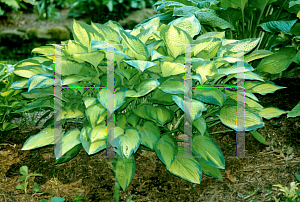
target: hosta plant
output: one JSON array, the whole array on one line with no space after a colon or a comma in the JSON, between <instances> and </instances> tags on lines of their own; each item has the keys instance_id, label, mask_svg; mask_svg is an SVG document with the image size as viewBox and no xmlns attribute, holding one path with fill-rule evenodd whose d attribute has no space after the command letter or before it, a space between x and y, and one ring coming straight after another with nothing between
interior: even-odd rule
<instances>
[{"instance_id":1,"label":"hosta plant","mask_svg":"<svg viewBox=\"0 0 300 202\"><path fill-rule=\"evenodd\" d=\"M68 131L62 129L61 155L73 158L82 147L90 156L107 148L108 143L114 145L115 157L112 162L116 185L120 185L124 191L129 185L135 172L135 161L134 154L139 149L145 149L156 153L159 159L166 165L166 169L171 173L193 183L200 183L203 173L222 180L220 169L225 169L225 160L220 148L209 134L208 127L220 122L236 131L237 91L225 88L236 84L237 62L244 64L245 84L245 131L251 131L253 135L264 144L264 138L256 130L264 125L262 118L276 117L288 112L274 108L265 108L259 104L254 93L264 94L271 93L284 87L277 86L272 82L260 78L248 62L264 55L249 52L260 42L257 38L240 40L234 45L229 44L233 41L225 39L225 32L214 32L194 37L200 33L200 24L195 16L174 20L170 25L161 24L159 18L155 18L134 30L124 30L118 23L111 21L104 24L93 23L89 25L73 20L73 40L65 41L60 45L37 47L32 51L41 55L21 61L14 66L14 74L23 78L13 84L13 89L28 89L28 92L22 93L25 99L36 99L18 112L40 108L53 110L62 117L62 124L72 121L82 122L82 126ZM30 150L54 144L55 123L60 120L58 115L55 121L53 117L45 123L46 128L27 139L21 150ZM106 88L110 80L108 68L112 63L114 67L114 115L115 119L114 138L108 138L106 122L108 107L112 102L107 95L111 90ZM190 109L185 110L185 63L186 49L184 44L197 44L191 48L192 69L191 74L192 86L201 88L190 89L192 100ZM54 104L54 63L61 66L62 89L62 100ZM185 130L184 124L185 116L186 111L186 117L192 121L192 144L185 148L176 143L184 141L178 138L179 134ZM239 44L246 44L244 54L247 62L228 53L236 53ZM63 163L70 159L56 155L55 163ZM61 49L61 57L56 57L57 51ZM185 155L188 151L189 158L178 158ZM114 44L114 48L108 48L108 44ZM115 61L110 58L113 52ZM213 88L217 85L223 88ZM60 102L62 111L59 111ZM189 155L201 157L195 158Z\"/></svg>"},{"instance_id":2,"label":"hosta plant","mask_svg":"<svg viewBox=\"0 0 300 202\"><path fill-rule=\"evenodd\" d=\"M275 0L207 0L203 1L191 0L174 0L170 1L162 0L155 3L156 10L162 12L144 20L141 24L146 22L158 16L162 22L167 24L176 19L193 15L198 19L201 25L201 34L213 31L225 31L225 36L233 41L237 41L237 39L254 38L260 38L259 44L256 47L257 50L262 49L262 53L266 56L276 53L272 56L267 57L262 61L254 61L249 63L254 67L264 71L259 72L261 77L270 79L287 75L299 70L299 66L288 68L296 58L296 52L300 55L299 44L299 29L300 25L297 21L300 15L299 9L300 5L299 1ZM140 25L139 23L136 27Z\"/></svg>"}]
</instances>

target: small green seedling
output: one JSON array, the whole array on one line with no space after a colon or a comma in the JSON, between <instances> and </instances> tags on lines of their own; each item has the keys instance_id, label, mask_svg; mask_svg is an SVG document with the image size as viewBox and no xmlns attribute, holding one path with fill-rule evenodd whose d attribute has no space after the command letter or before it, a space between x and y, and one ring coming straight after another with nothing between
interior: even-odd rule
<instances>
[{"instance_id":1,"label":"small green seedling","mask_svg":"<svg viewBox=\"0 0 300 202\"><path fill-rule=\"evenodd\" d=\"M72 200L72 201L81 202L81 200L84 200L86 198L83 198L79 195L75 194L75 197L77 198L73 199Z\"/></svg>"},{"instance_id":2,"label":"small green seedling","mask_svg":"<svg viewBox=\"0 0 300 202\"><path fill-rule=\"evenodd\" d=\"M286 187L282 187L282 185L278 184L276 185L272 185L280 188L279 190L283 192L285 192L285 197L288 198L284 201L287 202L293 202L297 200L300 200L300 191L297 186L298 185L300 184L300 183L291 182L290 186L291 186L290 190ZM279 202L280 199L277 199L277 198L273 196L274 200L277 202Z\"/></svg>"},{"instance_id":3,"label":"small green seedling","mask_svg":"<svg viewBox=\"0 0 300 202\"><path fill-rule=\"evenodd\" d=\"M22 184L17 186L16 189L22 189L25 193L25 200L29 202L31 202L32 201L30 200L28 200L27 193L27 188L29 181L30 177L33 176L38 176L43 177L43 175L39 174L32 174L28 175L28 167L26 166L22 166L20 169L20 174L24 175L23 176L18 178L22 181L26 181ZM40 186L35 182L32 189L35 193L31 196L31 200L33 198L32 197L37 194L41 195L47 193L53 194L52 193L51 191L47 191L43 192L40 190ZM51 198L50 202L62 202L66 201L62 198L58 197L54 197L52 198ZM49 202L46 200L40 200L37 202Z\"/></svg>"}]
</instances>

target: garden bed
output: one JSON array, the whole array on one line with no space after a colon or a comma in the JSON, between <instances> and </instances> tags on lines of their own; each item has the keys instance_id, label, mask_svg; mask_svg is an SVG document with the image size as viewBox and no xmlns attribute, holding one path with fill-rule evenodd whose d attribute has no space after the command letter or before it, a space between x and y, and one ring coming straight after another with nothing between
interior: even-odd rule
<instances>
[{"instance_id":1,"label":"garden bed","mask_svg":"<svg viewBox=\"0 0 300 202\"><path fill-rule=\"evenodd\" d=\"M173 175L167 171L164 165L153 152L142 151L138 150L135 156L136 164L136 171L131 183L125 192L121 192L122 202L134 194L133 201L214 201L252 201L256 199L260 201L271 201L270 196L284 199L283 194L271 185L281 184L288 187L295 180L295 173L300 173L299 162L300 164L299 130L300 118L288 118L284 115L271 120L264 120L265 126L257 130L266 138L266 146L262 145L246 131L245 155L255 158L228 158L235 155L235 132L217 134L212 136L220 147L225 158L226 169L222 170L223 181L202 174L201 185L193 184ZM30 173L40 173L44 177L34 177L29 184L31 188L34 182L40 183L42 191L51 190L53 195L34 196L33 201L40 199L49 199L54 196L58 196L70 201L75 198L75 194L80 195L86 199L81 201L112 201L115 180L110 165L105 163L112 160L99 158L106 155L106 150L89 157L83 148L76 157L63 164L54 165L53 154L53 146L49 146L39 149L28 151L21 151L22 146L28 137L37 133L40 129L31 127L31 131L14 129L2 137L0 144L0 158L2 163L0 179L0 201L24 201L23 191L14 189L20 182L19 168L24 165L28 166ZM285 110L291 110L299 100L297 94L300 84L294 79L299 77L299 72L291 78L281 78L272 81L277 85L289 87L264 96L257 96L263 106L273 106ZM211 133L229 129L220 124L211 127ZM27 193L33 194L30 188Z\"/></svg>"}]
</instances>

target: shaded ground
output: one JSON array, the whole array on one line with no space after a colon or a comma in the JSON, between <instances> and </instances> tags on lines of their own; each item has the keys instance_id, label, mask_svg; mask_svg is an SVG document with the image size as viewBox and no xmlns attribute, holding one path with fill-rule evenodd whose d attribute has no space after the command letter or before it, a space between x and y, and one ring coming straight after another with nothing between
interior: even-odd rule
<instances>
[{"instance_id":1,"label":"shaded ground","mask_svg":"<svg viewBox=\"0 0 300 202\"><path fill-rule=\"evenodd\" d=\"M272 201L268 197L273 196L284 199L283 195L271 185L280 184L289 187L290 183L296 181L294 173L300 173L300 151L299 142L300 118L286 118L286 114L280 117L269 121L264 119L265 126L258 130L266 139L268 145L261 144L246 132L246 156L254 156L252 159L241 159L227 158L235 155L235 132L217 134L212 136L221 148L225 159L226 170L222 170L223 181L203 175L200 186L190 183L169 173L154 153L139 150L135 155L136 165L136 171L131 184L126 191L121 193L122 201L134 194L134 201L230 201L251 201L255 198L259 201ZM53 146L30 151L21 151L22 145L30 135L37 134L39 130L32 129L28 127L21 130L14 130L5 135L1 140L0 147L0 157L2 164L0 168L0 201L24 201L23 191L14 189L20 182L19 168L24 165L28 166L30 173L41 173L44 177L36 177L30 181L29 188L36 182L41 185L42 191L51 190L54 196L64 197L68 202L75 198L75 193L87 199L83 201L112 201L114 186L114 181L112 170L106 162L112 160L98 158L107 154L105 150L93 156L88 156L83 148L75 158L63 164L54 165L54 160L48 157L53 155ZM274 80L275 84L288 87L288 90L280 90L265 96L257 96L263 106L274 106L284 110L290 110L298 103L299 73L296 78L283 78ZM227 130L221 123L211 128L211 132ZM40 199L50 199L51 195L33 196L33 201ZM292 153L286 152L288 147L292 148ZM32 194L31 188L27 191Z\"/></svg>"}]
</instances>

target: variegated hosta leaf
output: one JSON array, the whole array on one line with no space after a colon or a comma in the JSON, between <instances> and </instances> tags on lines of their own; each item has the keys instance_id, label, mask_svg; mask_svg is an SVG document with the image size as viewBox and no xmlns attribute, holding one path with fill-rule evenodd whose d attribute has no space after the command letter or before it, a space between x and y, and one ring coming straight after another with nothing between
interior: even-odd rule
<instances>
[{"instance_id":1,"label":"variegated hosta leaf","mask_svg":"<svg viewBox=\"0 0 300 202\"><path fill-rule=\"evenodd\" d=\"M160 34L166 46L169 53L175 58L180 55L185 53L186 49L185 47L186 43L187 45L191 43L192 39L190 35L181 29L171 24L166 26L161 30Z\"/></svg>"},{"instance_id":2,"label":"variegated hosta leaf","mask_svg":"<svg viewBox=\"0 0 300 202\"><path fill-rule=\"evenodd\" d=\"M185 65L180 64L178 63L163 61L161 64L161 68L163 77L167 77L169 76L176 75L180 74L185 73Z\"/></svg>"},{"instance_id":3,"label":"variegated hosta leaf","mask_svg":"<svg viewBox=\"0 0 300 202\"><path fill-rule=\"evenodd\" d=\"M245 56L244 59L245 62L250 62L257 59L263 58L270 55L273 55L274 53L270 51L264 50L256 50L251 53Z\"/></svg>"},{"instance_id":4,"label":"variegated hosta leaf","mask_svg":"<svg viewBox=\"0 0 300 202\"><path fill-rule=\"evenodd\" d=\"M211 166L222 169L225 169L225 160L221 150L217 143L208 135L203 135L203 136L199 134L200 135L196 135L193 137L192 146L193 151L197 156L201 156L201 161Z\"/></svg>"},{"instance_id":5,"label":"variegated hosta leaf","mask_svg":"<svg viewBox=\"0 0 300 202\"><path fill-rule=\"evenodd\" d=\"M151 78L140 83L137 89L137 93L135 90L129 90L125 92L125 96L128 97L141 97L149 93L158 87L160 83L155 79Z\"/></svg>"},{"instance_id":6,"label":"variegated hosta leaf","mask_svg":"<svg viewBox=\"0 0 300 202\"><path fill-rule=\"evenodd\" d=\"M193 183L200 184L200 183L202 176L202 171L200 163L193 158L176 158L169 168L167 168L171 173L183 179ZM179 156L183 156L184 154L184 147L178 147L178 154Z\"/></svg>"},{"instance_id":7,"label":"variegated hosta leaf","mask_svg":"<svg viewBox=\"0 0 300 202\"><path fill-rule=\"evenodd\" d=\"M146 61L135 60L125 61L125 60L123 61L130 65L142 71L142 72L147 69L153 66L157 65L157 63Z\"/></svg>"},{"instance_id":8,"label":"variegated hosta leaf","mask_svg":"<svg viewBox=\"0 0 300 202\"><path fill-rule=\"evenodd\" d=\"M149 57L148 49L142 41L136 37L122 30L120 30L120 34L124 42L127 46L135 55L138 60L140 60L147 61L147 60Z\"/></svg>"},{"instance_id":9,"label":"variegated hosta leaf","mask_svg":"<svg viewBox=\"0 0 300 202\"><path fill-rule=\"evenodd\" d=\"M188 112L186 112L187 115L191 117L192 121L196 120L197 119L202 115L202 112L207 110L204 103L195 99L191 99L191 109L188 109ZM175 102L181 109L184 113L185 111L185 103L183 99L179 96L175 95L172 95L172 98Z\"/></svg>"},{"instance_id":10,"label":"variegated hosta leaf","mask_svg":"<svg viewBox=\"0 0 300 202\"><path fill-rule=\"evenodd\" d=\"M261 38L254 38L250 39L245 39L237 41L234 42L226 45L223 44L222 48L220 48L217 55L220 57L228 56L229 54L233 54L235 57L234 53L239 54L238 52L242 51L242 55L244 55L246 54L255 48L258 43L259 43L260 39Z\"/></svg>"},{"instance_id":11,"label":"variegated hosta leaf","mask_svg":"<svg viewBox=\"0 0 300 202\"><path fill-rule=\"evenodd\" d=\"M196 73L201 75L202 80L201 84L203 84L207 81L207 77L205 76L212 76L217 73L216 65L215 65L214 61L200 61L193 64L192 68L195 69Z\"/></svg>"},{"instance_id":12,"label":"variegated hosta leaf","mask_svg":"<svg viewBox=\"0 0 300 202\"><path fill-rule=\"evenodd\" d=\"M244 118L242 117L237 117L237 104L236 100L229 99L231 100L226 101L220 111L219 115L217 115L220 119L223 124L237 131L238 129L237 122L236 118ZM261 117L256 113L247 108L245 108L245 113L244 120L245 118L245 123L244 128L245 126L245 131L249 131L257 129L263 127L264 124ZM232 104L228 104L229 102L234 103Z\"/></svg>"},{"instance_id":13,"label":"variegated hosta leaf","mask_svg":"<svg viewBox=\"0 0 300 202\"><path fill-rule=\"evenodd\" d=\"M245 90L246 88L247 92L258 93L262 95L264 95L268 93L272 93L276 91L277 90L282 89L287 87L278 86L273 83L274 82L268 81L264 82L254 81L246 81L245 84Z\"/></svg>"},{"instance_id":14,"label":"variegated hosta leaf","mask_svg":"<svg viewBox=\"0 0 300 202\"><path fill-rule=\"evenodd\" d=\"M277 118L283 114L288 113L287 111L281 110L275 107L266 107L268 108L263 108L262 111L258 112L260 116L269 120L273 118Z\"/></svg>"},{"instance_id":15,"label":"variegated hosta leaf","mask_svg":"<svg viewBox=\"0 0 300 202\"><path fill-rule=\"evenodd\" d=\"M120 43L120 39L117 31L116 31L112 28L106 25L98 24L100 23L95 23L91 22L91 26L97 30L100 34L104 36L105 40L110 39L108 40L114 41L118 43Z\"/></svg>"},{"instance_id":16,"label":"variegated hosta leaf","mask_svg":"<svg viewBox=\"0 0 300 202\"><path fill-rule=\"evenodd\" d=\"M193 38L194 38L194 36L199 34L201 30L201 26L197 18L193 15L189 17L182 17L175 20L169 23L168 25L172 24L180 28L185 31Z\"/></svg>"}]
</instances>

